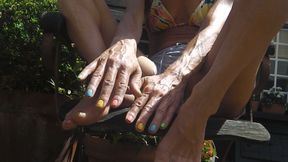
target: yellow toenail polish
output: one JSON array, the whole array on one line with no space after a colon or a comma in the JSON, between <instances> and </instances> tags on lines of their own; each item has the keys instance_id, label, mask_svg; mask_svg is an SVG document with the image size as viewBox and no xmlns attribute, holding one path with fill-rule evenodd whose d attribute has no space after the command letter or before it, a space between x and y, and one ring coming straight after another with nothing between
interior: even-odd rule
<instances>
[{"instance_id":1,"label":"yellow toenail polish","mask_svg":"<svg viewBox=\"0 0 288 162\"><path fill-rule=\"evenodd\" d=\"M86 116L86 113L82 112L79 112L78 115L78 117L83 118L87 117Z\"/></svg>"},{"instance_id":2,"label":"yellow toenail polish","mask_svg":"<svg viewBox=\"0 0 288 162\"><path fill-rule=\"evenodd\" d=\"M100 101L99 99L96 105L97 107L103 109L104 107L104 101L100 99Z\"/></svg>"},{"instance_id":3,"label":"yellow toenail polish","mask_svg":"<svg viewBox=\"0 0 288 162\"><path fill-rule=\"evenodd\" d=\"M137 125L137 129L139 132L143 132L144 130L144 124L142 123L138 123Z\"/></svg>"}]
</instances>

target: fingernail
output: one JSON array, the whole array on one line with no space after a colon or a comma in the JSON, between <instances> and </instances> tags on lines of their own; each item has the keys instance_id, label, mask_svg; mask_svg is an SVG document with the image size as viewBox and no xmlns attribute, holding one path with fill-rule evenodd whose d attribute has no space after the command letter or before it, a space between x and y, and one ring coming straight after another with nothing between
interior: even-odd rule
<instances>
[{"instance_id":1,"label":"fingernail","mask_svg":"<svg viewBox=\"0 0 288 162\"><path fill-rule=\"evenodd\" d=\"M157 126L155 124L151 124L153 125L150 125L148 131L151 133L156 133L157 131Z\"/></svg>"},{"instance_id":2,"label":"fingernail","mask_svg":"<svg viewBox=\"0 0 288 162\"><path fill-rule=\"evenodd\" d=\"M119 106L118 105L118 100L116 99L114 99L111 104L113 107Z\"/></svg>"},{"instance_id":3,"label":"fingernail","mask_svg":"<svg viewBox=\"0 0 288 162\"><path fill-rule=\"evenodd\" d=\"M139 132L143 132L144 130L144 124L142 123L138 123L137 125L137 129Z\"/></svg>"},{"instance_id":4,"label":"fingernail","mask_svg":"<svg viewBox=\"0 0 288 162\"><path fill-rule=\"evenodd\" d=\"M93 90L89 88L89 89L86 90L85 95L85 96L92 97L93 95Z\"/></svg>"},{"instance_id":5,"label":"fingernail","mask_svg":"<svg viewBox=\"0 0 288 162\"><path fill-rule=\"evenodd\" d=\"M132 123L133 119L133 116L129 115L128 115L126 119L126 120L128 123Z\"/></svg>"},{"instance_id":6,"label":"fingernail","mask_svg":"<svg viewBox=\"0 0 288 162\"><path fill-rule=\"evenodd\" d=\"M83 79L84 76L81 72L78 76L79 79Z\"/></svg>"},{"instance_id":7,"label":"fingernail","mask_svg":"<svg viewBox=\"0 0 288 162\"><path fill-rule=\"evenodd\" d=\"M167 128L167 124L166 123L162 123L160 126L160 129L166 129Z\"/></svg>"},{"instance_id":8,"label":"fingernail","mask_svg":"<svg viewBox=\"0 0 288 162\"><path fill-rule=\"evenodd\" d=\"M78 115L78 117L83 118L87 117L86 116L86 113L82 112L79 112Z\"/></svg>"},{"instance_id":9,"label":"fingernail","mask_svg":"<svg viewBox=\"0 0 288 162\"><path fill-rule=\"evenodd\" d=\"M104 101L100 99L100 101L99 99L96 105L97 107L103 109L104 107Z\"/></svg>"}]
</instances>

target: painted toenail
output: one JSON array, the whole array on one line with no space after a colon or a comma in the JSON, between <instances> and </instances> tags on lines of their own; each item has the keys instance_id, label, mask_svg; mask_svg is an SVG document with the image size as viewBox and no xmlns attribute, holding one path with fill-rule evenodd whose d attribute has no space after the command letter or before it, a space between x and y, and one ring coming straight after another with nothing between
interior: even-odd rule
<instances>
[{"instance_id":1,"label":"painted toenail","mask_svg":"<svg viewBox=\"0 0 288 162\"><path fill-rule=\"evenodd\" d=\"M78 115L78 117L83 118L87 117L86 116L86 113L82 112L79 112Z\"/></svg>"}]
</instances>

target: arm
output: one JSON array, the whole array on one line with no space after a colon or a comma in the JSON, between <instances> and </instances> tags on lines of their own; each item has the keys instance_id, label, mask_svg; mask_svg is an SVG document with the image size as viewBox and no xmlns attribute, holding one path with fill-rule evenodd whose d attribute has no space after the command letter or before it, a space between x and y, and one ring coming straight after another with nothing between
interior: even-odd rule
<instances>
[{"instance_id":1,"label":"arm","mask_svg":"<svg viewBox=\"0 0 288 162\"><path fill-rule=\"evenodd\" d=\"M190 42L180 58L166 69L163 74L143 78L143 95L137 98L131 108L131 109L127 115L126 120L131 124L136 118L138 113L141 112L136 123L136 129L141 132L149 119L155 111L155 115L150 125L152 131L149 132L156 133L160 125L164 130L172 119L175 113L178 109L183 99L186 83L188 80L189 75L196 71L196 67L200 67L202 60L208 53L211 49L228 16L232 6L232 0L218 0L211 9L206 19L203 23L200 33Z\"/></svg>"},{"instance_id":2,"label":"arm","mask_svg":"<svg viewBox=\"0 0 288 162\"><path fill-rule=\"evenodd\" d=\"M194 37L189 43L180 58L168 67L164 73L171 75L171 74L175 76L180 80L187 77L187 75L198 70L201 66L202 61L204 57L208 54L217 38L232 8L233 0L218 0L213 6L208 14L201 27L199 34Z\"/></svg>"},{"instance_id":3,"label":"arm","mask_svg":"<svg viewBox=\"0 0 288 162\"><path fill-rule=\"evenodd\" d=\"M140 86L139 84L142 73L138 62L136 56L137 46L137 42L140 38L142 30L142 26L144 18L144 0L127 0L127 7L126 11L122 20L119 24L117 28L116 33L113 39L111 46L105 51L96 59L83 70L79 75L80 80L86 79L88 75L93 74L89 84L87 88L87 93L89 97L93 97L97 89L97 94L99 94L98 100L96 106L102 109L107 106L110 106L110 104L114 107L119 106L123 100L124 95L127 89L129 82L132 91L140 93ZM101 89L98 93L98 85L103 81Z\"/></svg>"},{"instance_id":4,"label":"arm","mask_svg":"<svg viewBox=\"0 0 288 162\"><path fill-rule=\"evenodd\" d=\"M242 75L246 69L251 67L248 65L258 64L265 53L266 49L273 37L280 29L288 17L288 0L282 0L277 1L265 0L260 1L256 0L244 1L246 0L235 0L233 6L232 10L222 30L219 35L219 39L216 40L215 45L212 49L213 54L217 54L213 64L206 76L195 86L191 95L185 103L181 106L180 111L175 121L169 131L161 142L158 148L155 162L168 161L173 158L175 162L192 161L200 161L200 151L203 144L204 134L207 120L209 116L217 111L220 103L224 95L235 79ZM187 152L191 154L184 154Z\"/></svg>"}]
</instances>

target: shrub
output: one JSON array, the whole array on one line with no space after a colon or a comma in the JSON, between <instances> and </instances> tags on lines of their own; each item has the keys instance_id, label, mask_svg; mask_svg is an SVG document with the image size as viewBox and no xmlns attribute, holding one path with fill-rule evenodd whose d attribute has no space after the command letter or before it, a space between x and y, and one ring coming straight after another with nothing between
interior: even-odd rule
<instances>
[{"instance_id":1,"label":"shrub","mask_svg":"<svg viewBox=\"0 0 288 162\"><path fill-rule=\"evenodd\" d=\"M42 13L46 11L53 11L57 10L56 4L56 0L24 0L20 1L16 0L1 0L0 3L0 89L9 90L16 90L48 92L52 92L55 87L52 83L53 83L52 75L43 67L42 60L40 53L41 52L40 47L43 34L40 28L39 19ZM61 56L60 61L61 63L59 67L60 77L59 91L62 93L77 93L79 88L79 84L76 79L76 75L82 67L81 61L66 45L61 45Z\"/></svg>"}]
</instances>

